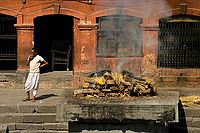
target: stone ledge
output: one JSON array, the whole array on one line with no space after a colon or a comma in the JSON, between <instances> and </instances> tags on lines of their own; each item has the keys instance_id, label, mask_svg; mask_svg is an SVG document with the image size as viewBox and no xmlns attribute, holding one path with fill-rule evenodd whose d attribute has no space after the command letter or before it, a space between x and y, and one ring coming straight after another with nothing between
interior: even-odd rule
<instances>
[{"instance_id":1,"label":"stone ledge","mask_svg":"<svg viewBox=\"0 0 200 133\"><path fill-rule=\"evenodd\" d=\"M64 131L50 130L27 130L29 131L25 130L14 130L16 131L11 131L8 133L70 133L68 131Z\"/></svg>"},{"instance_id":2,"label":"stone ledge","mask_svg":"<svg viewBox=\"0 0 200 133\"><path fill-rule=\"evenodd\" d=\"M57 120L63 121L67 121L90 120L116 120L120 121L127 120L139 120L137 119L144 120L152 121L169 122L177 122L179 121L178 116L179 93L175 91L172 91L168 92L159 92L161 93L157 95L159 96L151 97L144 97L136 99L105 98L97 98L91 99L83 98L77 99L79 98L72 98L72 94L71 93L71 97L69 92L62 92L68 94L63 94L64 98L63 99L65 100L60 101L57 105Z\"/></svg>"},{"instance_id":3,"label":"stone ledge","mask_svg":"<svg viewBox=\"0 0 200 133\"><path fill-rule=\"evenodd\" d=\"M56 113L56 105L54 104L47 104L49 105L45 104L41 105L42 104L38 105L26 105L21 104L17 105L0 105L0 114L18 113Z\"/></svg>"},{"instance_id":4,"label":"stone ledge","mask_svg":"<svg viewBox=\"0 0 200 133\"><path fill-rule=\"evenodd\" d=\"M58 122L56 120L56 114L54 113L10 113L8 114L0 114L0 124L11 123L54 123Z\"/></svg>"},{"instance_id":5,"label":"stone ledge","mask_svg":"<svg viewBox=\"0 0 200 133\"><path fill-rule=\"evenodd\" d=\"M26 24L14 24L14 26L15 26L17 30L34 30L34 24L28 24L30 23Z\"/></svg>"}]
</instances>

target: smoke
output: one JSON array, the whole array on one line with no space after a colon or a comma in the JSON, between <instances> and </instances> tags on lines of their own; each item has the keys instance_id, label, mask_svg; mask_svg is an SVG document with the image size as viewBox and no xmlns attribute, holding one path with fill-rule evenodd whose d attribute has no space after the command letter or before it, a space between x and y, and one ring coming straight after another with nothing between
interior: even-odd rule
<instances>
[{"instance_id":1,"label":"smoke","mask_svg":"<svg viewBox=\"0 0 200 133\"><path fill-rule=\"evenodd\" d=\"M167 0L115 0L111 1L105 0L98 0L96 3L99 8L103 10L111 9L112 10L116 10L116 14L112 14L111 16L104 16L99 18L98 21L100 25L100 32L102 31L99 36L98 41L98 54L102 55L105 64L109 64L111 62L107 62L107 55L112 56L117 60L116 68L109 67L119 72L123 70L127 70L134 73L136 70L136 68L131 68L136 65L134 63L130 58L135 58L143 56L143 32L140 26L141 23L151 24L149 21L152 17L170 9ZM150 39L156 41L149 44L155 45L157 40ZM143 22L145 17L150 19L145 20L149 22ZM139 16L135 16L135 13L143 15ZM168 12L170 16L172 14ZM127 11L129 14L127 15ZM140 65L142 64L137 64Z\"/></svg>"},{"instance_id":2,"label":"smoke","mask_svg":"<svg viewBox=\"0 0 200 133\"><path fill-rule=\"evenodd\" d=\"M95 3L98 7L103 8L111 9L113 8L117 8L118 10L117 14L118 14L122 13L124 8L132 10L136 10L136 11L144 13L148 16L150 16L156 13L164 11L171 9L170 5L169 5L167 0L97 0Z\"/></svg>"}]
</instances>

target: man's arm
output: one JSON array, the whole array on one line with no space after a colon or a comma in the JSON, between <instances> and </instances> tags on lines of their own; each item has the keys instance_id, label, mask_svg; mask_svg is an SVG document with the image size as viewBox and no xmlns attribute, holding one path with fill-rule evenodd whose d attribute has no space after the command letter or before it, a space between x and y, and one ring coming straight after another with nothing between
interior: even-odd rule
<instances>
[{"instance_id":1,"label":"man's arm","mask_svg":"<svg viewBox=\"0 0 200 133\"><path fill-rule=\"evenodd\" d=\"M48 63L46 60L43 60L43 64L40 65L40 68L45 66L49 64Z\"/></svg>"},{"instance_id":2,"label":"man's arm","mask_svg":"<svg viewBox=\"0 0 200 133\"><path fill-rule=\"evenodd\" d=\"M26 66L29 66L29 64L32 58L33 57L29 56L26 63Z\"/></svg>"}]
</instances>

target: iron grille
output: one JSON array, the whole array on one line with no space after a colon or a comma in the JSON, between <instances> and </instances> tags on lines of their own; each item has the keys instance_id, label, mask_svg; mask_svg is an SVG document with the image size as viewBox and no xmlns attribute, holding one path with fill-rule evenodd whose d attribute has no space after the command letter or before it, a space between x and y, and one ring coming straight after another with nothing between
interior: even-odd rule
<instances>
[{"instance_id":1,"label":"iron grille","mask_svg":"<svg viewBox=\"0 0 200 133\"><path fill-rule=\"evenodd\" d=\"M97 55L110 56L142 56L142 34L140 26L142 19L134 17L129 16L113 15L111 16L101 17L97 19L97 23L99 23L99 29L97 32Z\"/></svg>"},{"instance_id":2,"label":"iron grille","mask_svg":"<svg viewBox=\"0 0 200 133\"><path fill-rule=\"evenodd\" d=\"M14 28L14 24L17 22L16 18L9 16L1 14L0 15L0 65L0 70L16 70L17 68L17 32L15 26Z\"/></svg>"},{"instance_id":3,"label":"iron grille","mask_svg":"<svg viewBox=\"0 0 200 133\"><path fill-rule=\"evenodd\" d=\"M199 20L187 19L189 18L185 19L177 19L165 21L166 20L161 20L159 23L160 30L159 31L159 43L158 62L158 66L160 67L173 68L200 68L200 22Z\"/></svg>"}]
</instances>

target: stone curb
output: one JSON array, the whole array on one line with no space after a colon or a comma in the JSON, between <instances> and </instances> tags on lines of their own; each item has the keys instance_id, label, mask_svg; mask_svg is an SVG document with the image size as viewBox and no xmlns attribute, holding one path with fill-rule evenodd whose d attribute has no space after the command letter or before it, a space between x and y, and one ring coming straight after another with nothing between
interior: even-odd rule
<instances>
[{"instance_id":1,"label":"stone curb","mask_svg":"<svg viewBox=\"0 0 200 133\"><path fill-rule=\"evenodd\" d=\"M33 131L35 130L30 131L24 130L14 130L16 131L11 131L8 133L69 133L68 131L64 131L50 130L37 130Z\"/></svg>"},{"instance_id":2,"label":"stone curb","mask_svg":"<svg viewBox=\"0 0 200 133\"><path fill-rule=\"evenodd\" d=\"M56 121L56 114L54 113L31 113L33 114L25 113L11 113L9 114L0 114L0 123L24 123L22 122L29 123L55 123Z\"/></svg>"},{"instance_id":3,"label":"stone curb","mask_svg":"<svg viewBox=\"0 0 200 133\"><path fill-rule=\"evenodd\" d=\"M0 105L0 114L18 113L56 113L56 105L49 105L43 104L45 105Z\"/></svg>"}]
</instances>

